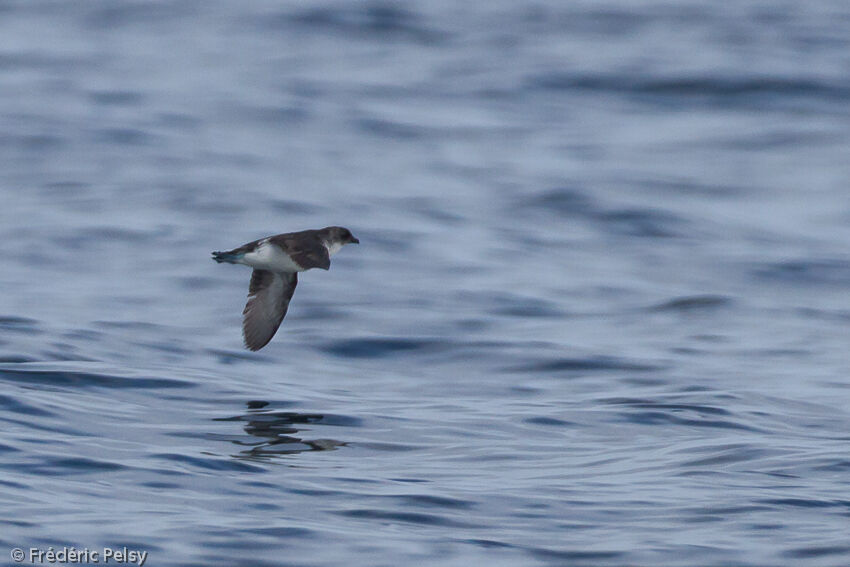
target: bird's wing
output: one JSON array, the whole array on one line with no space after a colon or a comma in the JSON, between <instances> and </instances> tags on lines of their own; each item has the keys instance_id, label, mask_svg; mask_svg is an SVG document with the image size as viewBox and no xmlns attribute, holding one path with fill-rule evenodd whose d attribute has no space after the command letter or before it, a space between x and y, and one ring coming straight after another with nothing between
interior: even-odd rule
<instances>
[{"instance_id":1,"label":"bird's wing","mask_svg":"<svg viewBox=\"0 0 850 567\"><path fill-rule=\"evenodd\" d=\"M282 234L270 238L269 241L279 246L303 269L320 268L326 270L330 268L330 258L327 249L318 238L291 238L289 234ZM300 236L303 233L293 233Z\"/></svg>"},{"instance_id":2,"label":"bird's wing","mask_svg":"<svg viewBox=\"0 0 850 567\"><path fill-rule=\"evenodd\" d=\"M254 351L261 349L269 342L276 332L287 311L288 306L297 284L297 273L278 273L265 270L255 269L252 274L249 289L249 298L243 312L243 336L246 347Z\"/></svg>"}]
</instances>

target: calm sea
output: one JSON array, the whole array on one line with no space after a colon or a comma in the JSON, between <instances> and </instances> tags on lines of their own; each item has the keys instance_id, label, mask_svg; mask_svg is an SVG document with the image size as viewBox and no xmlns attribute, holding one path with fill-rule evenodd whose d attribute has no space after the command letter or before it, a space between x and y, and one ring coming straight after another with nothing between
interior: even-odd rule
<instances>
[{"instance_id":1,"label":"calm sea","mask_svg":"<svg viewBox=\"0 0 850 567\"><path fill-rule=\"evenodd\" d=\"M8 563L13 549L147 550L149 566L647 566L847 566L850 554L850 4L838 1L448 1L0 1L0 519L0 558ZM362 242L335 255L331 270L305 273L276 339L256 355L241 348L240 319L250 272L245 267L214 264L208 255L266 235L329 225L347 225Z\"/></svg>"}]
</instances>

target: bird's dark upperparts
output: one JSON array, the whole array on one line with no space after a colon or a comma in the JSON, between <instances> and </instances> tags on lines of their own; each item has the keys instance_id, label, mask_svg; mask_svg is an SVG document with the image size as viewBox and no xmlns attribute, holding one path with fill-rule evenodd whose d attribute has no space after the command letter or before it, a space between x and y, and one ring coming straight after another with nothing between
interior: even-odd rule
<instances>
[{"instance_id":1,"label":"bird's dark upperparts","mask_svg":"<svg viewBox=\"0 0 850 567\"><path fill-rule=\"evenodd\" d=\"M246 348L256 351L266 345L274 335L286 313L297 283L297 273L316 268L329 269L331 257L346 244L359 244L359 240L345 227L331 226L322 229L280 234L256 240L231 250L212 252L212 258L219 263L243 264L253 268L249 289L249 299L243 311L243 337Z\"/></svg>"}]
</instances>

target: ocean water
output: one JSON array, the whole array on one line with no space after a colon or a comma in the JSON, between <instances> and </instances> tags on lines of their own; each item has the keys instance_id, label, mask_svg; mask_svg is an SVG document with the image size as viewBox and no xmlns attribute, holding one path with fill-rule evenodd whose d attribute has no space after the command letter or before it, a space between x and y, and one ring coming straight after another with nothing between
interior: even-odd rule
<instances>
[{"instance_id":1,"label":"ocean water","mask_svg":"<svg viewBox=\"0 0 850 567\"><path fill-rule=\"evenodd\" d=\"M9 562L13 548L142 549L153 566L517 565L628 566L850 565L850 5L844 2L577 1L393 2L2 0L0 4L0 450L0 557ZM258 354L241 348L240 321L250 270L211 262L209 253L271 234L333 224L348 226L362 242L335 255L331 270L304 273L279 334Z\"/></svg>"}]
</instances>

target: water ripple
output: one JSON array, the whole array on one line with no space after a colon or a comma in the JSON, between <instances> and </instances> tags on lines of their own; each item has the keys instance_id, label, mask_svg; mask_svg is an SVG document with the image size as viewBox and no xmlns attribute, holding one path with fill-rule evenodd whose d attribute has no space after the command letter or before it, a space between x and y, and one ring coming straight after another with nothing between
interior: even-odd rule
<instances>
[{"instance_id":1,"label":"water ripple","mask_svg":"<svg viewBox=\"0 0 850 567\"><path fill-rule=\"evenodd\" d=\"M690 97L697 98L720 97L752 97L775 96L821 97L827 99L844 99L850 92L850 88L846 83L812 79L800 79L780 77L726 77L722 76L708 77L638 77L618 75L582 75L571 73L545 73L529 79L529 87L557 90L580 90L623 93L635 95L653 95L669 97Z\"/></svg>"},{"instance_id":2,"label":"water ripple","mask_svg":"<svg viewBox=\"0 0 850 567\"><path fill-rule=\"evenodd\" d=\"M324 351L336 356L346 358L380 358L403 355L407 353L427 351L432 352L438 349L442 349L448 346L445 341L429 339L387 338L361 338L337 340L326 344L321 347Z\"/></svg>"},{"instance_id":3,"label":"water ripple","mask_svg":"<svg viewBox=\"0 0 850 567\"><path fill-rule=\"evenodd\" d=\"M513 372L597 372L614 371L637 372L652 372L664 370L665 367L657 365L628 360L610 356L601 355L592 357L560 358L547 361L530 363L526 365L511 367L505 370Z\"/></svg>"},{"instance_id":4,"label":"water ripple","mask_svg":"<svg viewBox=\"0 0 850 567\"><path fill-rule=\"evenodd\" d=\"M11 468L31 474L50 476L63 476L85 474L93 474L128 469L124 465L114 462L82 457L67 458L63 457L41 457L38 463L28 463L10 464Z\"/></svg>"},{"instance_id":5,"label":"water ripple","mask_svg":"<svg viewBox=\"0 0 850 567\"><path fill-rule=\"evenodd\" d=\"M698 311L714 310L719 308L732 306L732 299L726 296L716 295L695 295L675 298L657 305L651 308L652 311L665 312L663 311L688 313Z\"/></svg>"},{"instance_id":6,"label":"water ripple","mask_svg":"<svg viewBox=\"0 0 850 567\"><path fill-rule=\"evenodd\" d=\"M218 471L253 472L264 472L264 468L243 462L219 457L204 457L187 455L175 453L160 453L151 455L154 458L162 459L171 463L188 466L190 468L197 468L205 470Z\"/></svg>"},{"instance_id":7,"label":"water ripple","mask_svg":"<svg viewBox=\"0 0 850 567\"><path fill-rule=\"evenodd\" d=\"M824 285L835 285L844 287L850 285L850 261L842 259L799 259L762 264L754 268L754 274L760 280L784 284L807 285L817 284Z\"/></svg>"},{"instance_id":8,"label":"water ripple","mask_svg":"<svg viewBox=\"0 0 850 567\"><path fill-rule=\"evenodd\" d=\"M196 386L192 382L169 378L163 378L125 377L80 371L42 370L30 369L12 369L8 366L0 369L0 380L6 380L26 384L41 384L54 386L73 387L128 388L146 388L150 389L169 388L190 388Z\"/></svg>"},{"instance_id":9,"label":"water ripple","mask_svg":"<svg viewBox=\"0 0 850 567\"><path fill-rule=\"evenodd\" d=\"M393 522L409 523L427 526L438 526L456 528L469 528L474 527L472 524L440 515L412 512L408 512L372 509L353 509L351 510L339 511L335 514L352 518L378 520Z\"/></svg>"}]
</instances>

